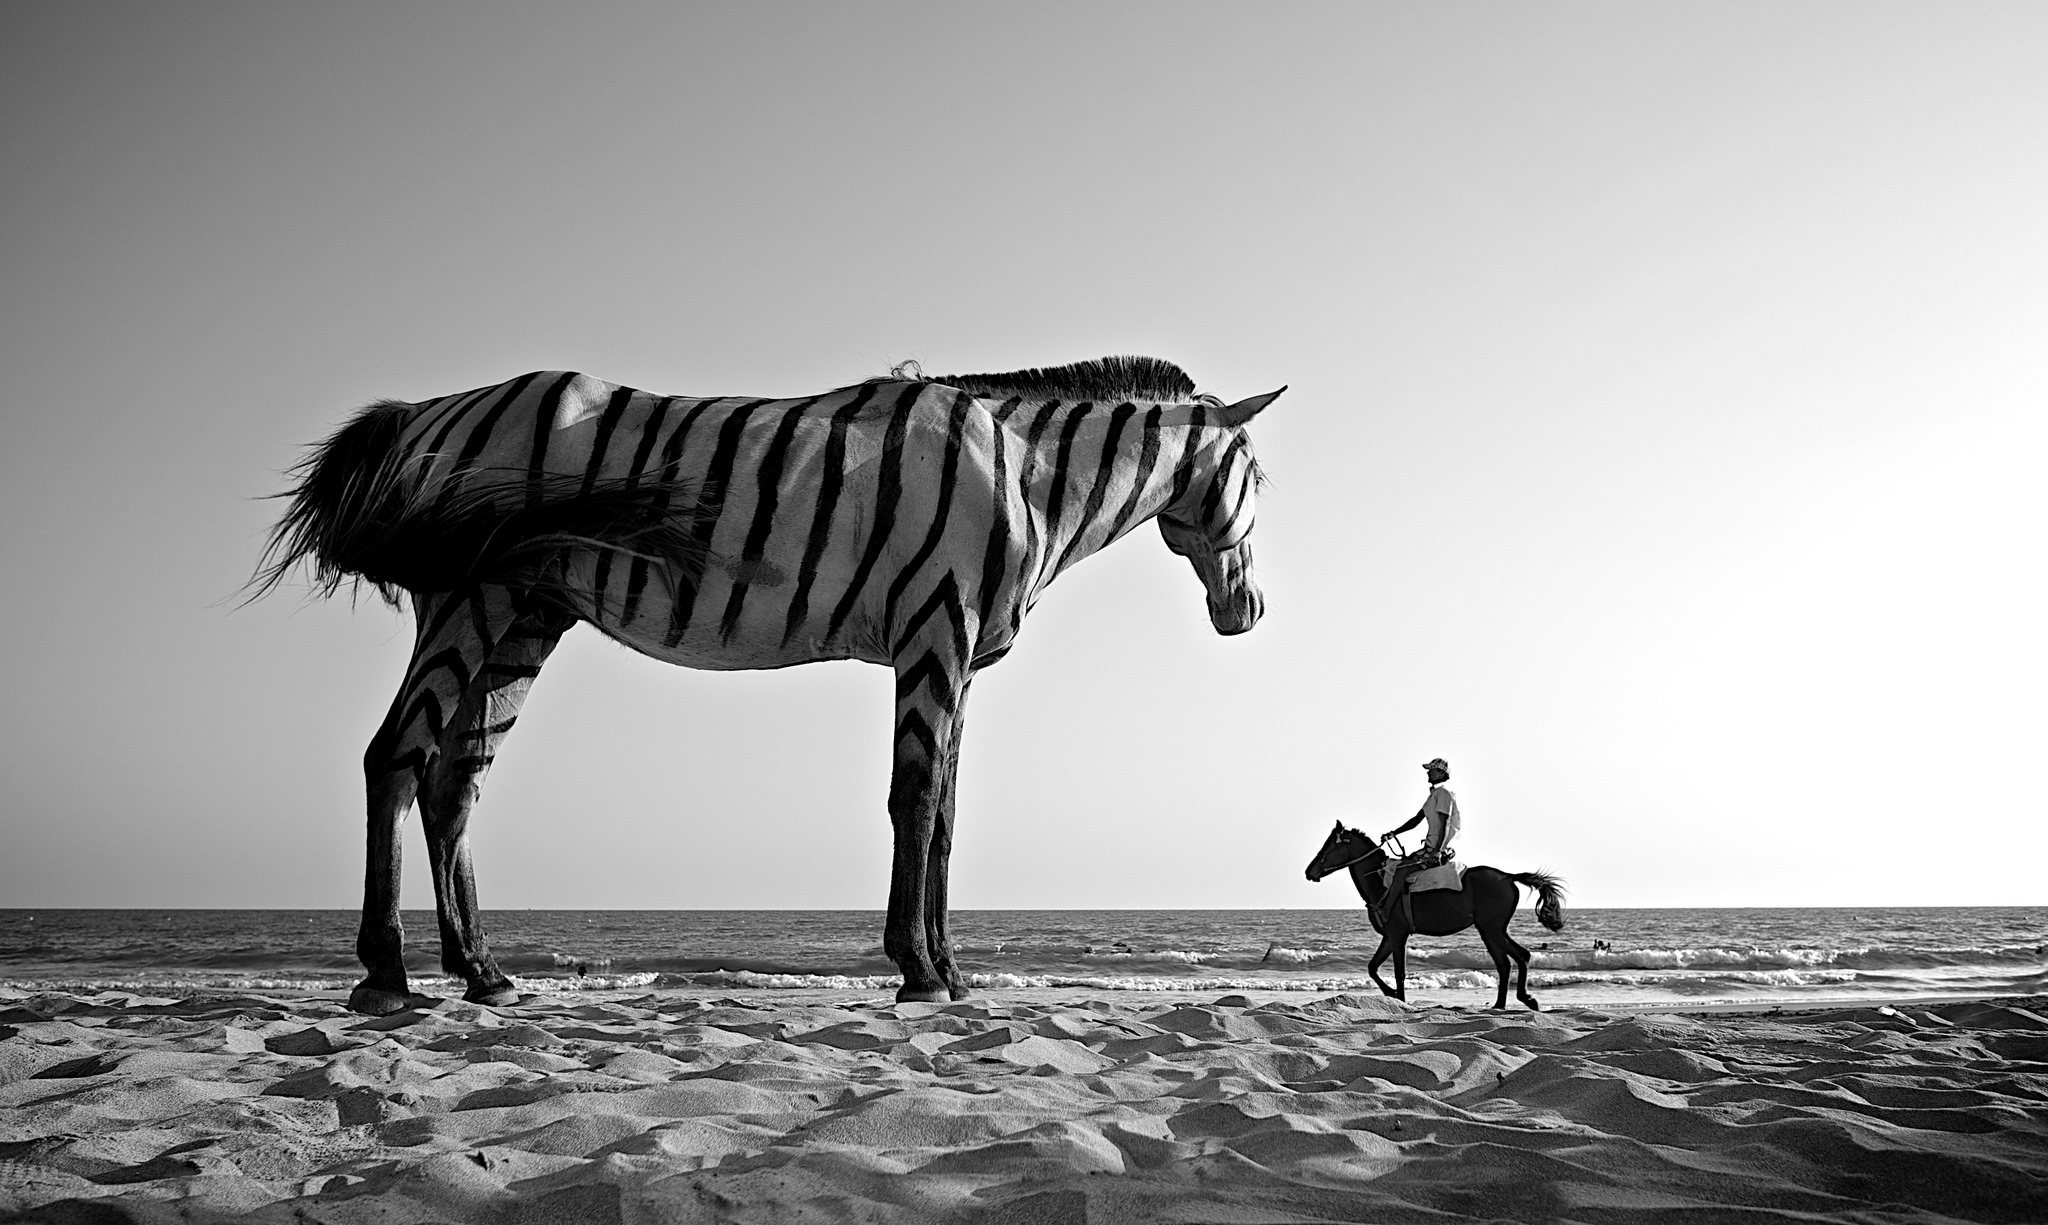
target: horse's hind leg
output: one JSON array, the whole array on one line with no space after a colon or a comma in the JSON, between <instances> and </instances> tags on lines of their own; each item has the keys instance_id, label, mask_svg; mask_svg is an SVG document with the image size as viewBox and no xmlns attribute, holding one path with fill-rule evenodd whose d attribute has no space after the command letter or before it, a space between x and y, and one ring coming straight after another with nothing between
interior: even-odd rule
<instances>
[{"instance_id":1,"label":"horse's hind leg","mask_svg":"<svg viewBox=\"0 0 2048 1225\"><path fill-rule=\"evenodd\" d=\"M466 981L465 999L482 1004L508 1004L517 999L515 985L502 973L490 951L478 904L467 826L485 776L500 744L510 731L539 670L573 620L534 610L521 611L488 651L441 736L438 751L426 773L419 798L437 904L444 971Z\"/></svg>"},{"instance_id":2,"label":"horse's hind leg","mask_svg":"<svg viewBox=\"0 0 2048 1225\"><path fill-rule=\"evenodd\" d=\"M1497 980L1497 997L1494 1007L1497 1011L1505 1009L1508 989L1509 965L1509 947L1512 943L1503 930L1481 925L1479 933L1496 970ZM1526 975L1526 951L1522 951L1520 960L1522 971ZM1518 997L1526 999L1521 993L1518 985Z\"/></svg>"},{"instance_id":3,"label":"horse's hind leg","mask_svg":"<svg viewBox=\"0 0 2048 1225\"><path fill-rule=\"evenodd\" d=\"M347 1007L371 1015L384 1015L406 1007L412 996L403 959L404 934L399 908L402 847L399 836L402 819L413 803L418 786L416 767L423 764L397 752L398 725L402 712L403 691L366 751L364 761L367 792L367 836L363 907L356 948L367 975L352 991Z\"/></svg>"},{"instance_id":4,"label":"horse's hind leg","mask_svg":"<svg viewBox=\"0 0 2048 1225\"><path fill-rule=\"evenodd\" d=\"M365 751L363 760L367 797L367 829L363 906L357 942L357 955L367 976L353 989L347 1006L354 1011L380 1016L406 1008L413 998L403 958L404 931L400 916L402 849L399 830L439 744L444 709L453 709L461 690L427 663L437 647L446 647L444 615L461 601L414 594L416 641L412 659L387 715Z\"/></svg>"},{"instance_id":5,"label":"horse's hind leg","mask_svg":"<svg viewBox=\"0 0 2048 1225\"><path fill-rule=\"evenodd\" d=\"M1531 953L1503 930L1501 938L1509 955L1516 962L1517 972L1515 991L1518 1000L1532 1010L1541 1011L1538 1000L1527 992L1526 984Z\"/></svg>"},{"instance_id":6,"label":"horse's hind leg","mask_svg":"<svg viewBox=\"0 0 2048 1225\"><path fill-rule=\"evenodd\" d=\"M415 595L416 644L405 678L384 721L363 756L368 806L364 900L356 950L367 974L352 992L347 1006L354 1011L383 1016L414 1003L403 959L404 932L400 917L401 846L400 827L440 753L442 741L491 647L513 621L508 593L488 601L473 591L451 595Z\"/></svg>"}]
</instances>

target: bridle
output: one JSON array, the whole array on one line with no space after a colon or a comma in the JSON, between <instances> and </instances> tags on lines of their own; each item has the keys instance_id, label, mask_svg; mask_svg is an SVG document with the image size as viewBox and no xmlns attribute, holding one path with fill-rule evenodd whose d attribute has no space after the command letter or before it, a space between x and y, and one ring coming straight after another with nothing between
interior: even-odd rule
<instances>
[{"instance_id":1,"label":"bridle","mask_svg":"<svg viewBox=\"0 0 2048 1225\"><path fill-rule=\"evenodd\" d=\"M1367 849L1345 862L1333 865L1326 870L1325 876L1333 874L1337 871L1350 867L1368 858L1376 852L1382 852L1382 845L1373 841L1366 835L1353 831L1361 840L1365 841Z\"/></svg>"}]
</instances>

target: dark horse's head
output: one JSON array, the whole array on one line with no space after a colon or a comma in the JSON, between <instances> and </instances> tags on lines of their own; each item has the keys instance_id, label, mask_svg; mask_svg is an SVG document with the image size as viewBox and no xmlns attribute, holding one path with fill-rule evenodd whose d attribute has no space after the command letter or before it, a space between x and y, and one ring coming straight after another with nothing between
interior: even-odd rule
<instances>
[{"instance_id":1,"label":"dark horse's head","mask_svg":"<svg viewBox=\"0 0 2048 1225\"><path fill-rule=\"evenodd\" d=\"M1387 857L1377 843L1363 832L1349 828L1337 822L1332 832L1305 870L1307 881L1316 882L1336 871L1355 865L1375 872Z\"/></svg>"}]
</instances>

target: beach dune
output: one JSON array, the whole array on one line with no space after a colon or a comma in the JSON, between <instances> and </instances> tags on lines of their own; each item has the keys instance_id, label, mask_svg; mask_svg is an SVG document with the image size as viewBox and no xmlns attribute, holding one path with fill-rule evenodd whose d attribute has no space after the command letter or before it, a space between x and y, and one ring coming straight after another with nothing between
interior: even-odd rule
<instances>
[{"instance_id":1,"label":"beach dune","mask_svg":"<svg viewBox=\"0 0 2048 1225\"><path fill-rule=\"evenodd\" d=\"M1378 999L1101 998L1046 990L944 1005L899 1004L859 993L555 996L496 1010L451 1000L371 1020L344 1011L338 996L45 994L0 999L0 1221L615 1222L959 1221L992 1223L1310 1221L2048 1221L2048 1006L2038 999L1745 1014L1497 1013Z\"/></svg>"}]
</instances>

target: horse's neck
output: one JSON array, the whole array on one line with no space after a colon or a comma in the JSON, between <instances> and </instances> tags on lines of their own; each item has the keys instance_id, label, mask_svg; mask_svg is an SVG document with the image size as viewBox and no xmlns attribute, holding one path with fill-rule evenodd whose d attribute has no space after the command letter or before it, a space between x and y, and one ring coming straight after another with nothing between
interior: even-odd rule
<instances>
[{"instance_id":1,"label":"horse's neck","mask_svg":"<svg viewBox=\"0 0 2048 1225\"><path fill-rule=\"evenodd\" d=\"M1349 865L1348 869L1356 887L1363 898L1369 901L1384 889L1381 879L1381 863L1375 863L1359 862Z\"/></svg>"},{"instance_id":2,"label":"horse's neck","mask_svg":"<svg viewBox=\"0 0 2048 1225\"><path fill-rule=\"evenodd\" d=\"M1037 580L1041 585L1067 566L1101 549L1188 494L1199 443L1213 449L1227 431L1197 429L1187 421L1187 408L1151 403L1112 406L1055 401L1028 401L1007 410L1001 418L1008 434L1006 468L1021 484L1033 517L1043 526L1042 552L1051 559Z\"/></svg>"}]
</instances>

